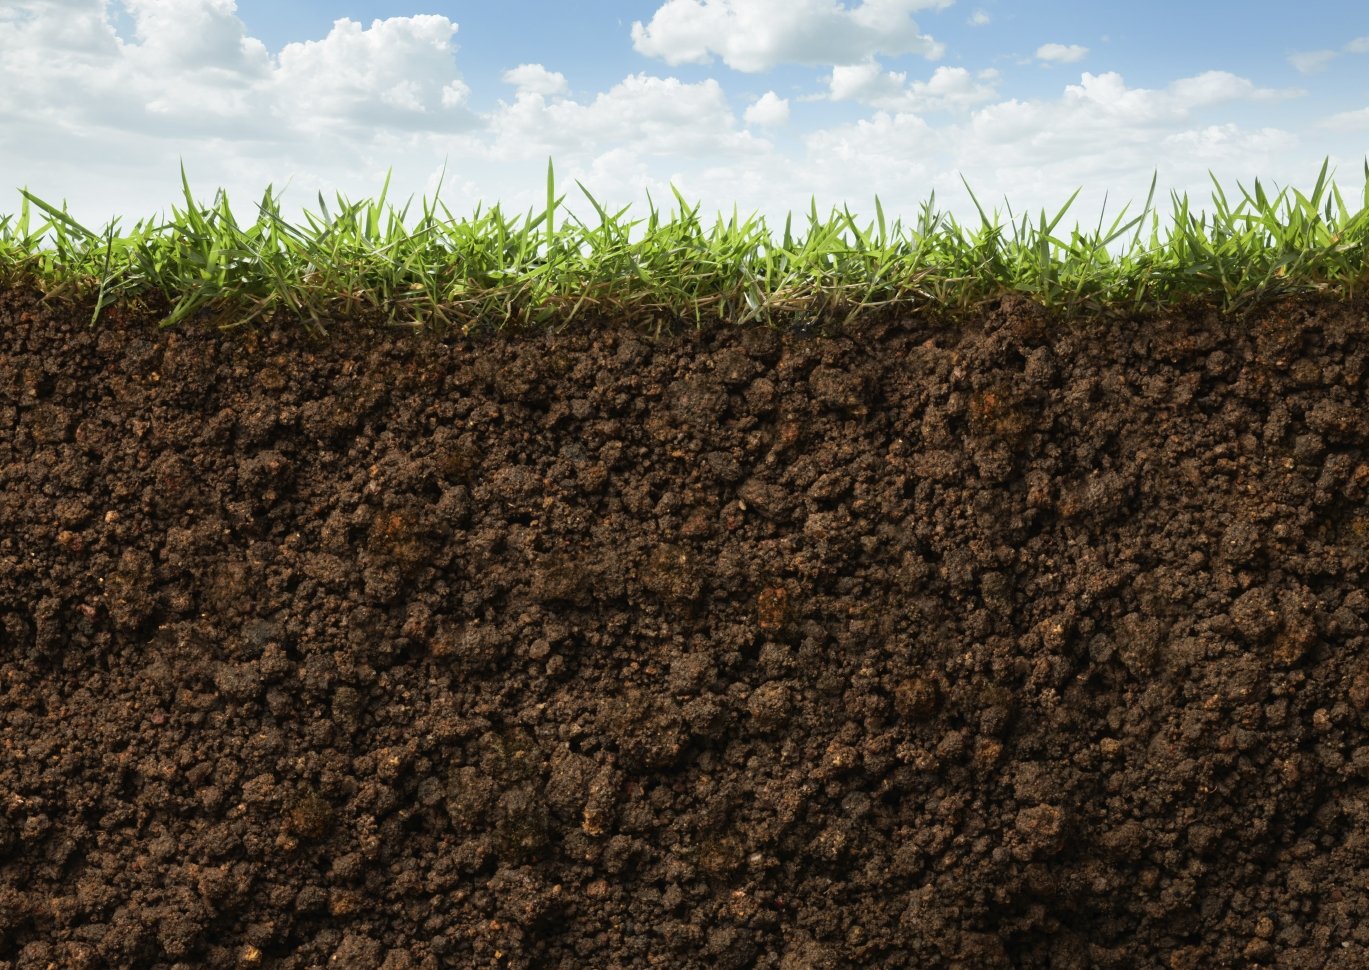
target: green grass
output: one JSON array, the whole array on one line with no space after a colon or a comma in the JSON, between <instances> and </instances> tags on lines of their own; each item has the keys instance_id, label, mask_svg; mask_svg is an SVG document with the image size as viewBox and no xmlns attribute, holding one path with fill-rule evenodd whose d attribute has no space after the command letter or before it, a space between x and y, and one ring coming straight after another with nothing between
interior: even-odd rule
<instances>
[{"instance_id":1,"label":"green grass","mask_svg":"<svg viewBox=\"0 0 1369 970\"><path fill-rule=\"evenodd\" d=\"M577 182L601 218L598 226L556 219L562 204L549 160L545 209L511 221L497 205L464 221L423 199L421 220L407 226L408 209L387 208L388 175L378 200L352 203L339 196L332 212L320 193L318 213L304 212L308 226L289 225L268 186L251 225L239 225L222 190L209 207L196 204L182 167L185 208L160 225L144 220L121 234L117 219L97 233L23 189L20 214L0 216L0 284L38 283L48 300L92 301L91 326L107 306L162 297L171 308L160 326L173 327L202 309L225 329L283 313L323 333L326 321L376 313L392 323L446 329L558 326L590 312L661 325L682 322L846 324L878 308L928 306L961 311L1013 291L1066 310L1147 310L1190 297L1210 299L1229 311L1278 295L1319 290L1352 296L1368 283L1369 161L1365 161L1365 202L1349 212L1324 163L1310 194L1284 189L1272 198L1258 180L1233 209L1215 175L1211 212L1191 210L1188 198L1172 194L1172 219L1162 235L1154 183L1139 215L1088 231L1056 232L1077 191L1053 217L1009 222L1011 234L974 199L981 223L967 228L935 209L935 195L922 205L915 225L889 224L877 196L874 220L863 228L844 206L822 221L813 202L805 236L794 235L792 214L778 236L758 218L717 220L708 230L674 187L679 209L669 221L662 220L649 196L649 218L625 223L626 209L610 214ZM645 223L643 236L632 242L629 232ZM35 208L45 221L33 229Z\"/></svg>"}]
</instances>

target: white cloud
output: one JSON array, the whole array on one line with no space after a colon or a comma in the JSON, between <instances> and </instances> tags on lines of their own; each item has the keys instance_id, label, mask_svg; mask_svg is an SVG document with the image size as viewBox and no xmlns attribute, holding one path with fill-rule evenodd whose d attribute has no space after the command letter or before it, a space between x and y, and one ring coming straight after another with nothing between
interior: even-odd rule
<instances>
[{"instance_id":1,"label":"white cloud","mask_svg":"<svg viewBox=\"0 0 1369 970\"><path fill-rule=\"evenodd\" d=\"M502 77L504 81L517 87L519 91L546 96L563 95L568 89L566 78L560 73L550 71L540 64L523 64L505 72Z\"/></svg>"},{"instance_id":2,"label":"white cloud","mask_svg":"<svg viewBox=\"0 0 1369 970\"><path fill-rule=\"evenodd\" d=\"M1067 85L1058 102L1010 100L990 106L976 113L974 122L988 130L1000 124L1007 140L1012 140L1011 132L1024 126L1038 133L1039 138L1073 137L1070 133L1083 133L1095 128L1140 127L1149 125L1178 123L1187 119L1194 109L1234 100L1269 101L1298 96L1298 90L1258 88L1247 79L1219 71L1209 71L1193 77L1178 79L1162 90L1128 87L1120 74L1113 72L1096 75L1084 72L1079 83Z\"/></svg>"},{"instance_id":3,"label":"white cloud","mask_svg":"<svg viewBox=\"0 0 1369 970\"><path fill-rule=\"evenodd\" d=\"M1362 132L1369 131L1369 107L1342 112L1334 114L1320 121L1319 127L1348 132Z\"/></svg>"},{"instance_id":4,"label":"white cloud","mask_svg":"<svg viewBox=\"0 0 1369 970\"><path fill-rule=\"evenodd\" d=\"M908 173L930 172L933 165L953 147L953 142L918 116L910 113L896 114L880 111L870 118L812 133L805 140L809 163L821 170L834 165L838 171L857 164L864 174L885 173L906 165Z\"/></svg>"},{"instance_id":5,"label":"white cloud","mask_svg":"<svg viewBox=\"0 0 1369 970\"><path fill-rule=\"evenodd\" d=\"M78 138L107 139L111 130L130 135L176 139L199 135L287 143L301 134L384 129L457 129L473 125L476 119L465 107L469 90L457 73L451 39L458 26L442 16L423 16L374 21L368 29L348 19L337 20L323 40L289 44L274 59L259 40L247 36L233 0L124 0L133 24L134 42L120 40L109 21L108 0L14 0L0 17L0 88L14 95L0 102L0 119L12 114L51 119Z\"/></svg>"},{"instance_id":6,"label":"white cloud","mask_svg":"<svg viewBox=\"0 0 1369 970\"><path fill-rule=\"evenodd\" d=\"M7 46L17 57L25 52L21 41L30 45L29 54L60 58L76 56L109 57L115 49L117 38L105 14L106 0L10 0L0 11L0 22L5 28L0 37L9 39Z\"/></svg>"},{"instance_id":7,"label":"white cloud","mask_svg":"<svg viewBox=\"0 0 1369 970\"><path fill-rule=\"evenodd\" d=\"M1177 157L1185 159L1185 164L1230 170L1233 165L1242 165L1241 158L1272 158L1297 145L1297 139L1291 133L1270 127L1248 130L1232 123L1193 128L1166 135L1162 142L1165 157Z\"/></svg>"},{"instance_id":8,"label":"white cloud","mask_svg":"<svg viewBox=\"0 0 1369 970\"><path fill-rule=\"evenodd\" d=\"M373 21L369 29L347 18L337 20L324 40L287 44L279 54L279 65L272 76L272 100L277 111L304 129L338 126L382 126L413 129L445 127L460 119L468 88L456 82L451 39L458 27L444 16L422 15Z\"/></svg>"},{"instance_id":9,"label":"white cloud","mask_svg":"<svg viewBox=\"0 0 1369 970\"><path fill-rule=\"evenodd\" d=\"M1337 57L1337 52L1329 50L1296 52L1288 56L1287 60L1295 69L1304 74L1311 74L1325 69L1327 65Z\"/></svg>"},{"instance_id":10,"label":"white cloud","mask_svg":"<svg viewBox=\"0 0 1369 970\"><path fill-rule=\"evenodd\" d=\"M901 94L906 74L902 73L882 72L877 62L871 61L862 64L834 66L829 81L830 98L835 101L853 100L861 101Z\"/></svg>"},{"instance_id":11,"label":"white cloud","mask_svg":"<svg viewBox=\"0 0 1369 970\"><path fill-rule=\"evenodd\" d=\"M877 186L887 210L910 212L935 189L938 204L979 221L959 179L962 172L990 213L1006 195L1016 214L1047 208L1053 214L1076 187L1084 188L1065 222L1096 223L1108 190L1107 224L1130 198L1132 216L1144 198L1152 170L1160 166L1159 202L1163 208L1166 182L1206 204L1209 168L1226 177L1287 172L1289 158L1302 160L1303 142L1292 132L1269 126L1251 130L1231 123L1210 123L1197 117L1224 100L1260 101L1293 93L1266 89L1223 72L1209 72L1153 90L1128 87L1119 74L1083 75L1079 84L1066 85L1056 98L999 101L976 109L963 121L933 126L914 114L879 111L874 117L809 134L803 163L790 168L794 180L812 191L851 196L849 171L859 169L859 185ZM1309 156L1334 153L1336 142L1320 139Z\"/></svg>"},{"instance_id":12,"label":"white cloud","mask_svg":"<svg viewBox=\"0 0 1369 970\"><path fill-rule=\"evenodd\" d=\"M1249 80L1223 71L1212 70L1193 77L1178 79L1170 84L1164 96L1172 108L1195 108L1232 100L1277 101L1303 96L1307 93L1301 89L1285 89L1259 88Z\"/></svg>"},{"instance_id":13,"label":"white cloud","mask_svg":"<svg viewBox=\"0 0 1369 970\"><path fill-rule=\"evenodd\" d=\"M994 83L999 73L992 69L981 70L976 77L964 68L938 67L929 80L908 83L906 72L883 72L877 63L871 61L862 64L835 66L829 78L829 99L835 101L854 101L888 111L918 112L939 109L963 108L990 100L996 95Z\"/></svg>"},{"instance_id":14,"label":"white cloud","mask_svg":"<svg viewBox=\"0 0 1369 970\"><path fill-rule=\"evenodd\" d=\"M1037 48L1034 56L1043 61L1053 63L1072 63L1081 60L1088 52L1088 48L1078 45L1064 45L1056 43L1048 43Z\"/></svg>"},{"instance_id":15,"label":"white cloud","mask_svg":"<svg viewBox=\"0 0 1369 970\"><path fill-rule=\"evenodd\" d=\"M458 79L454 79L443 86L441 90L441 103L444 108L461 108L465 106L470 94L470 86Z\"/></svg>"},{"instance_id":16,"label":"white cloud","mask_svg":"<svg viewBox=\"0 0 1369 970\"><path fill-rule=\"evenodd\" d=\"M985 26L991 22L991 17L986 11L976 9L966 22L971 26Z\"/></svg>"},{"instance_id":17,"label":"white cloud","mask_svg":"<svg viewBox=\"0 0 1369 970\"><path fill-rule=\"evenodd\" d=\"M1322 71L1334 60L1341 55L1339 51L1324 49L1323 50L1295 52L1287 57L1288 62L1301 73L1310 74ZM1344 45L1342 52L1352 54L1369 54L1369 36L1363 36L1351 40Z\"/></svg>"},{"instance_id":18,"label":"white cloud","mask_svg":"<svg viewBox=\"0 0 1369 970\"><path fill-rule=\"evenodd\" d=\"M214 1L189 4L172 0L161 4L137 0L129 6L139 43L125 44L108 21L106 0L14 0L0 8L0 87L8 96L0 99L0 118L45 119L75 132L103 128L162 133L189 121L193 130L248 115L254 102L253 87L266 77L269 64L261 43L245 37L239 22ZM188 119L190 105L199 102L199 111Z\"/></svg>"},{"instance_id":19,"label":"white cloud","mask_svg":"<svg viewBox=\"0 0 1369 970\"><path fill-rule=\"evenodd\" d=\"M195 71L219 71L246 76L262 77L269 69L266 49L259 40L247 37L244 26L237 16L235 0L123 0L123 6L134 21L137 44L130 53L150 69L175 67Z\"/></svg>"},{"instance_id":20,"label":"white cloud","mask_svg":"<svg viewBox=\"0 0 1369 970\"><path fill-rule=\"evenodd\" d=\"M736 128L736 121L721 87L713 78L692 85L675 79L636 74L628 77L587 104L565 99L549 103L542 94L524 88L512 105L502 102L487 120L493 137L489 147L490 157L513 157L530 154L592 154L614 145L631 145L644 154L674 155L737 154L756 148L756 138Z\"/></svg>"},{"instance_id":21,"label":"white cloud","mask_svg":"<svg viewBox=\"0 0 1369 970\"><path fill-rule=\"evenodd\" d=\"M744 114L744 120L749 124L768 126L780 125L788 122L790 115L789 100L778 97L773 91L768 91L747 108Z\"/></svg>"},{"instance_id":22,"label":"white cloud","mask_svg":"<svg viewBox=\"0 0 1369 970\"><path fill-rule=\"evenodd\" d=\"M952 0L867 0L850 9L830 0L666 0L647 25L634 21L631 31L634 48L644 55L663 58L668 65L710 63L715 53L731 68L747 72L765 71L782 64L826 65L858 62L882 53L887 55L920 54L934 61L944 54L944 46L923 33L911 15L922 9L939 9L949 6Z\"/></svg>"}]
</instances>

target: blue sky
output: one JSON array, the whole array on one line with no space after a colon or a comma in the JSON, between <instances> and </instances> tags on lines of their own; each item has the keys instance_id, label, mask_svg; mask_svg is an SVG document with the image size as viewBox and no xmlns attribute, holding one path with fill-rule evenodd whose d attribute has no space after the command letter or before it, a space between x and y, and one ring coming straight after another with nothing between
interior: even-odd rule
<instances>
[{"instance_id":1,"label":"blue sky","mask_svg":"<svg viewBox=\"0 0 1369 970\"><path fill-rule=\"evenodd\" d=\"M668 211L672 184L704 212L759 212L775 225L816 197L821 212L841 203L868 217L877 193L890 217L911 220L930 192L962 221L974 215L961 175L989 206L1056 210L1076 188L1083 188L1066 222L1096 223L1107 193L1109 222L1124 201L1140 204L1151 179L1207 204L1210 169L1233 191L1237 180L1308 187L1328 155L1348 201L1360 202L1369 140L1369 21L1354 3L1317 3L1315 16L1292 16L1286 3L951 2L947 0L509 0L470 2L215 0L6 0L0 6L0 213L17 210L21 185L95 225L152 216L178 203L181 160L202 202L224 187L239 214L249 217L267 182L282 190L287 212L314 206L315 194L370 197L393 168L391 199L434 194L445 164L441 198L458 217L495 202L516 213L541 204L548 155L573 211L593 222L574 178L609 205L645 215L646 193Z\"/></svg>"}]
</instances>

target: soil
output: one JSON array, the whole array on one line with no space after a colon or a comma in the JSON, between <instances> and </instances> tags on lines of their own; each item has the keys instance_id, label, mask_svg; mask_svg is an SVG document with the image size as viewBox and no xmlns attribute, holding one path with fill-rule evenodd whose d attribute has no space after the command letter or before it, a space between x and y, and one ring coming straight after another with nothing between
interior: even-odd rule
<instances>
[{"instance_id":1,"label":"soil","mask_svg":"<svg viewBox=\"0 0 1369 970\"><path fill-rule=\"evenodd\" d=\"M1151 316L1065 319L1011 297L961 321L894 315L846 335L726 328L650 336L620 321L553 333L441 337L339 322L325 341L285 325L222 332L206 324L159 332L152 314L60 308L19 287L0 296L0 968L195 967L329 968L540 967L1352 968L1369 966L1369 464L1366 402L1369 306L1349 298L1286 300L1237 317L1194 303Z\"/></svg>"}]
</instances>

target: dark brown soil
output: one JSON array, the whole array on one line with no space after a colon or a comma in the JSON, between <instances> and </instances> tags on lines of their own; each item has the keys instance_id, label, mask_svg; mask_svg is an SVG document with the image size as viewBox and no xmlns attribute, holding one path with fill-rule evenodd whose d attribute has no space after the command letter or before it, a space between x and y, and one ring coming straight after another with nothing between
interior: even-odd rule
<instances>
[{"instance_id":1,"label":"dark brown soil","mask_svg":"<svg viewBox=\"0 0 1369 970\"><path fill-rule=\"evenodd\" d=\"M439 339L342 325L326 344L293 331L156 330L153 318L100 323L13 290L0 299L0 969L115 967L465 967L1352 968L1369 966L1369 461L1366 401L1369 312L1362 303L1290 301L1239 319L1194 306L1159 319L1059 321L1012 300L962 326L903 318L834 338L737 329L650 340L621 325L553 335Z\"/></svg>"}]
</instances>

